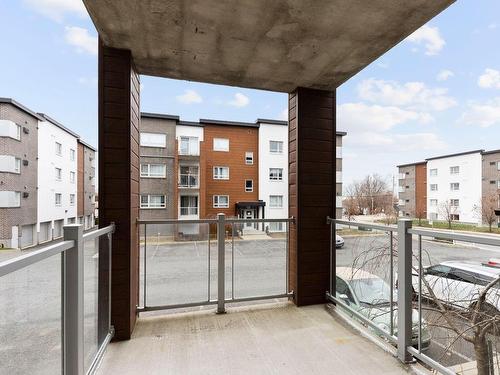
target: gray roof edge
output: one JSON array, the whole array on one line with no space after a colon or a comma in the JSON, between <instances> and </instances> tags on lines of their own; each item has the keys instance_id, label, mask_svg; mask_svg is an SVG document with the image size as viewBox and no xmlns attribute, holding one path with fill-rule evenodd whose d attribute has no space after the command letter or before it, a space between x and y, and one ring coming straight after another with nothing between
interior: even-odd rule
<instances>
[{"instance_id":1,"label":"gray roof edge","mask_svg":"<svg viewBox=\"0 0 500 375\"><path fill-rule=\"evenodd\" d=\"M395 166L398 168L402 167L413 166L422 164L426 164L427 162L425 159L424 161L409 163L407 163Z\"/></svg>"},{"instance_id":2,"label":"gray roof edge","mask_svg":"<svg viewBox=\"0 0 500 375\"><path fill-rule=\"evenodd\" d=\"M83 141L80 137L77 141L86 147L94 151L95 152L97 152L97 149L95 147L84 141Z\"/></svg>"},{"instance_id":3,"label":"gray roof edge","mask_svg":"<svg viewBox=\"0 0 500 375\"><path fill-rule=\"evenodd\" d=\"M261 126L257 123L240 122L234 121L217 120L209 119L200 119L199 122L201 123L217 125L239 126L257 128Z\"/></svg>"},{"instance_id":4,"label":"gray roof edge","mask_svg":"<svg viewBox=\"0 0 500 375\"><path fill-rule=\"evenodd\" d=\"M15 100L11 98L8 98L0 97L0 103L3 103L10 104L18 108L37 119L38 120L43 120L36 112L31 110L25 106Z\"/></svg>"},{"instance_id":5,"label":"gray roof edge","mask_svg":"<svg viewBox=\"0 0 500 375\"><path fill-rule=\"evenodd\" d=\"M457 153L444 155L433 157L425 159L426 161L433 160L441 159L446 158L459 156L477 153L483 154L484 153L484 149L477 149L479 150L474 150Z\"/></svg>"},{"instance_id":6,"label":"gray roof edge","mask_svg":"<svg viewBox=\"0 0 500 375\"><path fill-rule=\"evenodd\" d=\"M178 125L191 126L204 127L204 125L198 122L192 121L188 121L180 120L178 123Z\"/></svg>"},{"instance_id":7,"label":"gray roof edge","mask_svg":"<svg viewBox=\"0 0 500 375\"><path fill-rule=\"evenodd\" d=\"M500 149L496 149L496 150L483 151L482 154L485 155L499 153L500 155Z\"/></svg>"},{"instance_id":8,"label":"gray roof edge","mask_svg":"<svg viewBox=\"0 0 500 375\"><path fill-rule=\"evenodd\" d=\"M267 119L263 118L257 118L256 123L262 123L274 125L281 125L288 126L288 121L284 120Z\"/></svg>"},{"instance_id":9,"label":"gray roof edge","mask_svg":"<svg viewBox=\"0 0 500 375\"><path fill-rule=\"evenodd\" d=\"M178 121L180 120L180 117L178 116L173 115L156 113L146 112L142 112L140 113L141 117L151 118L164 119Z\"/></svg>"}]
</instances>

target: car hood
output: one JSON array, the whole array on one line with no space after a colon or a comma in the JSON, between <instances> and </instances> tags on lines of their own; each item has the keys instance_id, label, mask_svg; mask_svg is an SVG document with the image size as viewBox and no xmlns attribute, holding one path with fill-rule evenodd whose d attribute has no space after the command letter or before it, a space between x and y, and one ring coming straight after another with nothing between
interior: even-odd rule
<instances>
[{"instance_id":1,"label":"car hood","mask_svg":"<svg viewBox=\"0 0 500 375\"><path fill-rule=\"evenodd\" d=\"M359 312L377 325L382 326L390 327L390 305L383 305L381 306L361 307ZM418 327L419 318L419 314L417 310L412 309L412 327ZM397 321L398 309L395 304L393 311L394 311L393 318L393 325L395 332L397 329ZM423 324L425 321L423 318L422 320Z\"/></svg>"}]
</instances>

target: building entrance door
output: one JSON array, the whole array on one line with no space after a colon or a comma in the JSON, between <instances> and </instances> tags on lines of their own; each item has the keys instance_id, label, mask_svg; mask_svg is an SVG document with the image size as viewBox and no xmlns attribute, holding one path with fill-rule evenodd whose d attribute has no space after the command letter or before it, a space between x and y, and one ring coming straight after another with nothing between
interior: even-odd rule
<instances>
[{"instance_id":1,"label":"building entrance door","mask_svg":"<svg viewBox=\"0 0 500 375\"><path fill-rule=\"evenodd\" d=\"M247 219L254 219L254 210L245 210L244 214L244 218ZM245 227L247 228L251 228L254 227L254 223L245 223Z\"/></svg>"}]
</instances>

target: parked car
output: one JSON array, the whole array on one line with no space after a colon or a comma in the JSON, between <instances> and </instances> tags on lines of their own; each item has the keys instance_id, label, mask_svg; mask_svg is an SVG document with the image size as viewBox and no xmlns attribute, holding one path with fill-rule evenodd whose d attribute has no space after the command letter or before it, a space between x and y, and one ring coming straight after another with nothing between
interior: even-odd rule
<instances>
[{"instance_id":1,"label":"parked car","mask_svg":"<svg viewBox=\"0 0 500 375\"><path fill-rule=\"evenodd\" d=\"M360 313L383 330L390 333L390 297L391 289L388 283L379 277L363 270L347 267L336 267L336 296L351 308ZM412 316L412 345L418 346L418 334L419 314L417 310L413 309ZM428 349L431 341L431 336L426 321L422 318L422 350ZM397 335L397 294L395 290L393 292L393 323L394 335Z\"/></svg>"},{"instance_id":2,"label":"parked car","mask_svg":"<svg viewBox=\"0 0 500 375\"><path fill-rule=\"evenodd\" d=\"M480 294L490 282L500 277L500 261L492 260L485 263L457 261L448 261L427 267L423 269L423 277L437 298L445 304L451 307L461 309L467 309L477 300ZM486 296L486 302L493 306L500 311L500 282L499 285L490 289ZM418 275L414 272L412 275L412 283L415 294L418 295ZM422 285L422 297L430 299L432 298L423 280Z\"/></svg>"},{"instance_id":3,"label":"parked car","mask_svg":"<svg viewBox=\"0 0 500 375\"><path fill-rule=\"evenodd\" d=\"M337 248L342 248L344 246L345 242L343 238L341 236L337 235L336 236L336 248L339 249Z\"/></svg>"}]
</instances>

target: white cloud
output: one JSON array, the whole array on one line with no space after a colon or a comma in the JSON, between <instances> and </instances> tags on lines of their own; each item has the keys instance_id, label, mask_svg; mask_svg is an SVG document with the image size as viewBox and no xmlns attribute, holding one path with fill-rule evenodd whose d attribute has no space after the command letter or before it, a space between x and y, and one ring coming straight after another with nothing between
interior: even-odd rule
<instances>
[{"instance_id":1,"label":"white cloud","mask_svg":"<svg viewBox=\"0 0 500 375\"><path fill-rule=\"evenodd\" d=\"M248 105L250 101L250 100L248 97L241 93L236 93L233 98L233 99L228 102L227 104L231 106L238 107L244 107Z\"/></svg>"},{"instance_id":2,"label":"white cloud","mask_svg":"<svg viewBox=\"0 0 500 375\"><path fill-rule=\"evenodd\" d=\"M398 125L412 121L425 124L434 120L428 113L422 113L406 110L393 106L368 105L363 103L346 103L338 106L337 111L339 129L344 129L349 132L356 131L363 131L384 132L389 130Z\"/></svg>"},{"instance_id":3,"label":"white cloud","mask_svg":"<svg viewBox=\"0 0 500 375\"><path fill-rule=\"evenodd\" d=\"M426 25L424 25L409 36L408 36L406 40L412 43L420 44L424 45L426 50L425 54L430 56L433 55L437 55L441 51L445 44L445 40L441 36L438 27L433 27Z\"/></svg>"},{"instance_id":4,"label":"white cloud","mask_svg":"<svg viewBox=\"0 0 500 375\"><path fill-rule=\"evenodd\" d=\"M361 132L345 140L346 144L356 147L361 147L365 154L368 148L371 152L378 151L385 154L392 154L391 158L395 157L393 153L401 152L424 151L440 151L447 148L447 144L434 133L430 133L392 134L383 134L372 132Z\"/></svg>"},{"instance_id":5,"label":"white cloud","mask_svg":"<svg viewBox=\"0 0 500 375\"><path fill-rule=\"evenodd\" d=\"M499 26L495 23L492 23L488 25L488 29L493 30L497 28Z\"/></svg>"},{"instance_id":6,"label":"white cloud","mask_svg":"<svg viewBox=\"0 0 500 375\"><path fill-rule=\"evenodd\" d=\"M478 85L482 88L493 88L500 89L500 71L493 69L487 68L482 75L479 76L478 81Z\"/></svg>"},{"instance_id":7,"label":"white cloud","mask_svg":"<svg viewBox=\"0 0 500 375\"><path fill-rule=\"evenodd\" d=\"M455 99L447 95L447 89L441 88L429 88L422 82L409 82L402 84L395 81L389 81L373 79L368 79L361 82L358 86L358 94L361 99L380 104L396 106L403 106L413 110L430 111L442 111L457 105Z\"/></svg>"},{"instance_id":8,"label":"white cloud","mask_svg":"<svg viewBox=\"0 0 500 375\"><path fill-rule=\"evenodd\" d=\"M438 74L436 78L439 81L445 81L450 78L454 76L454 73L450 70L444 69L446 70L441 70Z\"/></svg>"},{"instance_id":9,"label":"white cloud","mask_svg":"<svg viewBox=\"0 0 500 375\"><path fill-rule=\"evenodd\" d=\"M76 47L77 52L81 53L85 52L93 55L97 55L98 50L98 46L97 37L90 35L87 29L79 27L73 26L65 26L65 39L67 43L75 47Z\"/></svg>"},{"instance_id":10,"label":"white cloud","mask_svg":"<svg viewBox=\"0 0 500 375\"><path fill-rule=\"evenodd\" d=\"M45 16L46 16L56 21L61 22L67 13L71 14L75 14L82 17L87 14L85 7L82 0L25 0L25 3L31 8Z\"/></svg>"},{"instance_id":11,"label":"white cloud","mask_svg":"<svg viewBox=\"0 0 500 375\"><path fill-rule=\"evenodd\" d=\"M284 108L280 113L278 117L281 120L288 121L288 119L289 113L288 108Z\"/></svg>"},{"instance_id":12,"label":"white cloud","mask_svg":"<svg viewBox=\"0 0 500 375\"><path fill-rule=\"evenodd\" d=\"M500 125L500 96L493 99L485 102L472 102L468 104L468 108L462 115L460 122L464 123L468 125L472 125L479 126L484 128L489 127L493 125Z\"/></svg>"},{"instance_id":13,"label":"white cloud","mask_svg":"<svg viewBox=\"0 0 500 375\"><path fill-rule=\"evenodd\" d=\"M203 100L201 96L194 90L190 89L184 90L184 94L177 96L176 97L177 101L184 104L201 103Z\"/></svg>"},{"instance_id":14,"label":"white cloud","mask_svg":"<svg viewBox=\"0 0 500 375\"><path fill-rule=\"evenodd\" d=\"M78 78L78 83L79 83L84 86L95 87L96 87L98 83L98 79L95 77L82 77Z\"/></svg>"}]
</instances>

